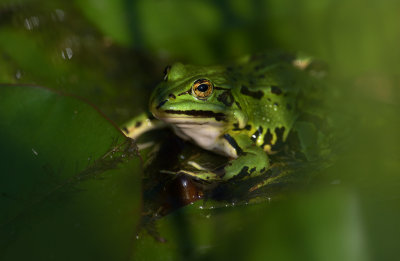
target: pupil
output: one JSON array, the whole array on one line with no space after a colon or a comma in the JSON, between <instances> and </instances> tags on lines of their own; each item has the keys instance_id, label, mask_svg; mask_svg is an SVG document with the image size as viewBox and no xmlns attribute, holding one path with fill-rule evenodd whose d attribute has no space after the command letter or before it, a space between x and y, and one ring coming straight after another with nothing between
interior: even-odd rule
<instances>
[{"instance_id":1,"label":"pupil","mask_svg":"<svg viewBox=\"0 0 400 261\"><path fill-rule=\"evenodd\" d=\"M197 89L201 92L206 92L208 89L208 85L206 84L203 84L199 85Z\"/></svg>"}]
</instances>

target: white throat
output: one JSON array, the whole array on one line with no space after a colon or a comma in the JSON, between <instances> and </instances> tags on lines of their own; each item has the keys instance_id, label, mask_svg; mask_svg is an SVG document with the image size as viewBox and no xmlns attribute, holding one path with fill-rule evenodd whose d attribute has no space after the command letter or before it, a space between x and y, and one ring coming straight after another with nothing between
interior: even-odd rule
<instances>
[{"instance_id":1,"label":"white throat","mask_svg":"<svg viewBox=\"0 0 400 261\"><path fill-rule=\"evenodd\" d=\"M222 125L206 124L201 125L197 124L178 123L173 125L173 129L178 136L186 140L192 140L196 144L204 149L213 151L215 149L222 131Z\"/></svg>"},{"instance_id":2,"label":"white throat","mask_svg":"<svg viewBox=\"0 0 400 261\"><path fill-rule=\"evenodd\" d=\"M162 118L162 120L170 124L177 136L185 140L189 140L196 144L200 147L207 150L212 151L219 154L226 155L231 153L226 153L226 150L224 140L220 138L224 130L224 125L222 122L218 122L211 120L207 121L206 119L193 119L188 120L187 118L172 117L170 118Z\"/></svg>"}]
</instances>

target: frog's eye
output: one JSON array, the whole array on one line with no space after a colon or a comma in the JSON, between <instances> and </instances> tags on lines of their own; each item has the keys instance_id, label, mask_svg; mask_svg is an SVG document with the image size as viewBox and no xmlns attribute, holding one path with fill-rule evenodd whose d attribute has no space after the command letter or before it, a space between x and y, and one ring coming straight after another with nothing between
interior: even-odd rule
<instances>
[{"instance_id":1,"label":"frog's eye","mask_svg":"<svg viewBox=\"0 0 400 261\"><path fill-rule=\"evenodd\" d=\"M213 85L209 80L205 79L199 79L194 82L192 86L192 95L193 95L199 99L205 99L212 94L213 90Z\"/></svg>"}]
</instances>

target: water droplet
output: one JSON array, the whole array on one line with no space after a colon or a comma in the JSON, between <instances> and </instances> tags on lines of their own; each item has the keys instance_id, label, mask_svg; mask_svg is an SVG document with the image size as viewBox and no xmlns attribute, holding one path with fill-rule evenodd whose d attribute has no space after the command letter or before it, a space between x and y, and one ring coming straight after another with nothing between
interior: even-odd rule
<instances>
[{"instance_id":1,"label":"water droplet","mask_svg":"<svg viewBox=\"0 0 400 261\"><path fill-rule=\"evenodd\" d=\"M21 70L17 70L16 74L15 72L15 77L17 80L21 79L22 75L22 74Z\"/></svg>"},{"instance_id":2,"label":"water droplet","mask_svg":"<svg viewBox=\"0 0 400 261\"><path fill-rule=\"evenodd\" d=\"M33 148L32 147L32 151L35 156L38 156L38 152Z\"/></svg>"},{"instance_id":3,"label":"water droplet","mask_svg":"<svg viewBox=\"0 0 400 261\"><path fill-rule=\"evenodd\" d=\"M36 26L36 28L39 27L40 23L39 17L35 16L33 16L29 18L25 18L24 23L25 28L28 30L33 30Z\"/></svg>"},{"instance_id":4,"label":"water droplet","mask_svg":"<svg viewBox=\"0 0 400 261\"><path fill-rule=\"evenodd\" d=\"M73 55L73 52L71 48L67 47L68 48L64 48L66 49L62 51L61 54L63 59L71 59Z\"/></svg>"},{"instance_id":5,"label":"water droplet","mask_svg":"<svg viewBox=\"0 0 400 261\"><path fill-rule=\"evenodd\" d=\"M60 9L56 9L55 12L55 14L59 21L63 21L65 17L65 13L64 11Z\"/></svg>"},{"instance_id":6,"label":"water droplet","mask_svg":"<svg viewBox=\"0 0 400 261\"><path fill-rule=\"evenodd\" d=\"M31 16L31 21L34 27L39 27L40 22L38 17L37 16L33 16L32 18Z\"/></svg>"},{"instance_id":7,"label":"water droplet","mask_svg":"<svg viewBox=\"0 0 400 261\"><path fill-rule=\"evenodd\" d=\"M32 30L33 29L33 25L31 23L30 19L26 18L24 21L24 25L27 30Z\"/></svg>"},{"instance_id":8,"label":"water droplet","mask_svg":"<svg viewBox=\"0 0 400 261\"><path fill-rule=\"evenodd\" d=\"M265 121L267 119L264 117L262 117L262 120Z\"/></svg>"}]
</instances>

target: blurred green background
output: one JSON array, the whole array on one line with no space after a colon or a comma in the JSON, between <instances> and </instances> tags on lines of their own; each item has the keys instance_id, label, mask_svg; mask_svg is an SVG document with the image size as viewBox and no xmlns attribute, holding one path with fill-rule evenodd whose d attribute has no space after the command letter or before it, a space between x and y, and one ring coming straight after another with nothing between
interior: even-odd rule
<instances>
[{"instance_id":1,"label":"blurred green background","mask_svg":"<svg viewBox=\"0 0 400 261\"><path fill-rule=\"evenodd\" d=\"M400 1L347 0L263 1L251 0L192 1L176 0L82 0L68 1L0 0L0 93L0 166L0 260L130 260L228 259L274 260L397 260L400 238L400 119L399 115ZM337 93L334 122L347 136L339 141L341 149L335 164L319 174L325 185L314 185L301 192L290 192L282 199L271 199L270 203L202 210L199 204L190 205L160 220L157 224L160 233L167 241L162 244L143 232L136 238L136 229L140 212L140 160L132 154L128 160L104 161L115 146L124 148L114 157L120 160L131 147L120 133L94 109L80 100L95 105L109 119L118 125L147 108L148 97L155 84L162 79L163 67L175 61L200 64L223 63L246 54L267 51L271 49L305 52L329 64L329 80L333 93ZM49 89L27 90L16 86L27 84L44 86ZM32 146L41 146L46 153L42 153ZM33 159L38 155L42 157L39 161Z\"/></svg>"}]
</instances>

